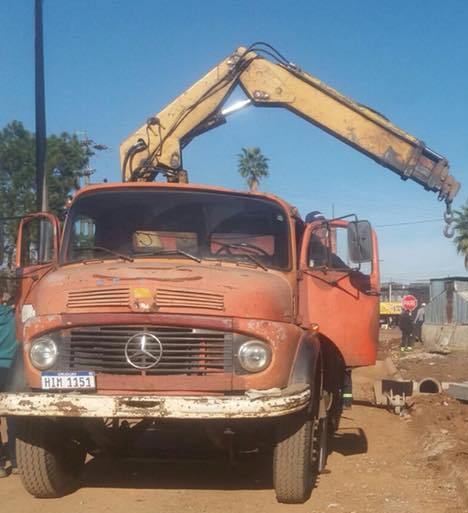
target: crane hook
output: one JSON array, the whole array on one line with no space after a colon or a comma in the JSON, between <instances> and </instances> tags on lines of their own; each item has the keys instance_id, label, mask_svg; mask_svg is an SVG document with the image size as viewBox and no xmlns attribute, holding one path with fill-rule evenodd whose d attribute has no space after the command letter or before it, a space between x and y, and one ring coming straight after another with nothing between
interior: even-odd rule
<instances>
[{"instance_id":1,"label":"crane hook","mask_svg":"<svg viewBox=\"0 0 468 513\"><path fill-rule=\"evenodd\" d=\"M453 238L455 231L454 227L447 224L444 228L443 233L446 238Z\"/></svg>"},{"instance_id":2,"label":"crane hook","mask_svg":"<svg viewBox=\"0 0 468 513\"><path fill-rule=\"evenodd\" d=\"M446 224L443 230L443 233L446 238L451 238L453 237L455 233L455 229L452 225L452 224L454 220L454 215L451 206L451 201L447 200L446 201L446 209L444 213L444 220Z\"/></svg>"}]
</instances>

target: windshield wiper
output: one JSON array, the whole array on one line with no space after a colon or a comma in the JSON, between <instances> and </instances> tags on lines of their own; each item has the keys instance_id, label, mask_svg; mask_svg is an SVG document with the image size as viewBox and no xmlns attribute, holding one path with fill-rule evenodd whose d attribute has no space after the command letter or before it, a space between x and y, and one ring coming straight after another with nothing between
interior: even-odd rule
<instances>
[{"instance_id":1,"label":"windshield wiper","mask_svg":"<svg viewBox=\"0 0 468 513\"><path fill-rule=\"evenodd\" d=\"M132 262L134 261L134 259L128 256L114 251L104 247L98 246L88 246L86 247L74 248L75 252L77 249L78 251L93 250L101 251L109 254L121 259L125 261ZM100 257L95 257L87 259L81 260L83 262L95 259L97 259Z\"/></svg>"},{"instance_id":2,"label":"windshield wiper","mask_svg":"<svg viewBox=\"0 0 468 513\"><path fill-rule=\"evenodd\" d=\"M189 253L179 249L174 249L176 250L156 250L148 252L140 253L139 252L139 256L157 256L162 255L160 256L169 255L175 255L179 254L182 255L199 263L203 262L202 261L201 259Z\"/></svg>"},{"instance_id":3,"label":"windshield wiper","mask_svg":"<svg viewBox=\"0 0 468 513\"><path fill-rule=\"evenodd\" d=\"M259 267L266 271L268 271L268 268L253 256L249 254L241 254L237 255L232 255L236 257L244 258L244 257L250 260L254 263Z\"/></svg>"},{"instance_id":4,"label":"windshield wiper","mask_svg":"<svg viewBox=\"0 0 468 513\"><path fill-rule=\"evenodd\" d=\"M255 245L246 242L232 243L225 243L212 239L212 242L218 243L221 246L215 254L215 256L219 258L221 256L220 254L223 249L227 249L227 255L235 258L240 257L245 257L249 259L258 266L268 272L268 268L258 260L253 255L249 253L245 253L235 254L230 251L231 248L235 249L244 248L249 249L253 249L261 253L265 254L265 256L269 256L263 249Z\"/></svg>"}]
</instances>

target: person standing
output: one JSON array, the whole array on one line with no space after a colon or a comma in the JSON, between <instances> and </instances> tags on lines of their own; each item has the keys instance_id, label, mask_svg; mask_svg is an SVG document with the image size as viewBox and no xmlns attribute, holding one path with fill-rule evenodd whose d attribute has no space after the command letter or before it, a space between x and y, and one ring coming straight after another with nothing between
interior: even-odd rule
<instances>
[{"instance_id":1,"label":"person standing","mask_svg":"<svg viewBox=\"0 0 468 513\"><path fill-rule=\"evenodd\" d=\"M409 310L403 310L400 316L399 323L399 327L402 333L402 337L401 341L400 350L401 352L408 351L412 349L411 340L413 328L413 324L411 316Z\"/></svg>"},{"instance_id":2,"label":"person standing","mask_svg":"<svg viewBox=\"0 0 468 513\"><path fill-rule=\"evenodd\" d=\"M420 308L417 311L416 315L414 319L414 333L415 337L418 341L422 342L422 326L424 322L425 318L425 309L426 303L422 303Z\"/></svg>"},{"instance_id":3,"label":"person standing","mask_svg":"<svg viewBox=\"0 0 468 513\"><path fill-rule=\"evenodd\" d=\"M14 308L3 302L0 306L0 392L7 390L8 385L11 378L11 371L17 348ZM13 472L16 468L15 439L14 432L14 421L11 419L7 421L8 437L8 444L3 444L0 433L0 477L6 477L8 474L5 468L5 462L7 458L10 460Z\"/></svg>"},{"instance_id":4,"label":"person standing","mask_svg":"<svg viewBox=\"0 0 468 513\"><path fill-rule=\"evenodd\" d=\"M352 369L348 367L345 371L342 396L343 409L351 409L353 400L352 385Z\"/></svg>"}]
</instances>

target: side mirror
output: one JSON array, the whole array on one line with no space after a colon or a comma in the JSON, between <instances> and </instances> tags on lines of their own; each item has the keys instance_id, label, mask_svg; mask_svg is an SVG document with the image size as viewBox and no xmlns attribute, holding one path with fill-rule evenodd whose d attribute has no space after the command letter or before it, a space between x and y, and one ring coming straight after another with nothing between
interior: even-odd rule
<instances>
[{"instance_id":1,"label":"side mirror","mask_svg":"<svg viewBox=\"0 0 468 513\"><path fill-rule=\"evenodd\" d=\"M347 230L348 246L348 252L350 261L354 263L362 263L371 262L373 257L372 238L372 229L370 223L367 221L353 221L348 224Z\"/></svg>"}]
</instances>

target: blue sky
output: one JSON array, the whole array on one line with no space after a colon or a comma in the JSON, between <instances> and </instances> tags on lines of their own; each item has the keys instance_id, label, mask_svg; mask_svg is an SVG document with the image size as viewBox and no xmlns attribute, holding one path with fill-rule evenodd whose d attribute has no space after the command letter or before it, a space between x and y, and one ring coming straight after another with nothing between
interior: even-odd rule
<instances>
[{"instance_id":1,"label":"blue sky","mask_svg":"<svg viewBox=\"0 0 468 513\"><path fill-rule=\"evenodd\" d=\"M90 137L111 147L94 160L95 180L119 180L118 146L123 139L239 45L261 40L270 42L292 61L349 96L376 109L450 160L452 173L464 184L454 207L465 201L468 188L468 34L468 2L453 0L442 3L438 1L279 1L73 0L44 0L47 118L48 133L87 131ZM413 183L403 182L394 174L293 115L279 109L248 109L229 118L229 124L196 139L184 152L184 166L190 171L191 181L244 189L236 170L236 155L243 146L260 146L270 160L270 177L261 188L279 195L296 205L303 214L314 209L337 215L356 213L378 228L383 279L413 280L465 273L461 258L457 256L453 244L442 236L442 221L390 227L381 225L441 219L443 208L434 195ZM22 120L28 128L34 129L33 0L1 0L0 63L0 127L14 119Z\"/></svg>"}]
</instances>

